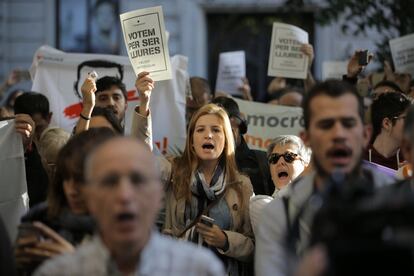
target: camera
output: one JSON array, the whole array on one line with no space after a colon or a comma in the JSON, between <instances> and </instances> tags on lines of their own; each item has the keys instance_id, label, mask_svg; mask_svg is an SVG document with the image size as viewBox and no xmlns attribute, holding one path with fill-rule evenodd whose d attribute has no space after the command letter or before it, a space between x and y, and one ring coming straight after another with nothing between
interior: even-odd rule
<instances>
[{"instance_id":1,"label":"camera","mask_svg":"<svg viewBox=\"0 0 414 276\"><path fill-rule=\"evenodd\" d=\"M369 62L369 55L368 50L364 50L358 53L358 61L359 65L364 66L366 66Z\"/></svg>"},{"instance_id":2,"label":"camera","mask_svg":"<svg viewBox=\"0 0 414 276\"><path fill-rule=\"evenodd\" d=\"M323 204L315 214L312 225L310 245L322 244L326 247L329 265L324 275L414 275L414 193L408 190L403 192L397 189L396 184L376 190L372 181L368 178L359 178L357 179L345 179L340 183L328 183L330 189L322 196Z\"/></svg>"}]
</instances>

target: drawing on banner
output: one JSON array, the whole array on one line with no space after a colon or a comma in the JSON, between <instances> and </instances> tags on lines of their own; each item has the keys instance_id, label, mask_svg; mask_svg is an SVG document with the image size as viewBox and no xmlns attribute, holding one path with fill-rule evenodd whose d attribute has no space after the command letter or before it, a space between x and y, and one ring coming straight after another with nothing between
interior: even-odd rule
<instances>
[{"instance_id":1,"label":"drawing on banner","mask_svg":"<svg viewBox=\"0 0 414 276\"><path fill-rule=\"evenodd\" d=\"M234 51L232 52L228 52L220 53L219 58L219 63L217 75L216 87L216 91L220 91L229 94L234 95L238 95L242 96L242 92L238 88L243 85L243 79L246 75L246 70L245 51Z\"/></svg>"},{"instance_id":2,"label":"drawing on banner","mask_svg":"<svg viewBox=\"0 0 414 276\"><path fill-rule=\"evenodd\" d=\"M393 39L389 41L391 52L396 71L400 73L409 73L414 77L414 33L409 35L405 36L399 38Z\"/></svg>"},{"instance_id":3,"label":"drawing on banner","mask_svg":"<svg viewBox=\"0 0 414 276\"><path fill-rule=\"evenodd\" d=\"M35 54L31 70L33 78L33 91L39 91L49 99L51 110L53 114L51 124L71 132L79 117L82 107L80 87L90 71L95 71L100 78L106 76L115 76L121 79L126 86L128 103L124 121L125 135L131 133L132 121L134 110L138 103L138 97L135 86L136 77L128 57L124 56L85 54L69 54L43 45ZM153 126L153 143L157 145L161 152L170 154L178 149L182 149L185 142L185 88L188 81L187 64L187 58L183 56L173 56L171 60L171 69L174 79L158 82L152 96L151 109L160 111L152 114ZM174 118L174 120L165 120L165 118ZM78 91L79 95L72 91Z\"/></svg>"},{"instance_id":4,"label":"drawing on banner","mask_svg":"<svg viewBox=\"0 0 414 276\"><path fill-rule=\"evenodd\" d=\"M295 26L281 23L273 23L272 37L270 49L268 69L268 75L281 77L302 79L306 79L309 59L300 49L303 44L308 44L308 33L305 31Z\"/></svg>"},{"instance_id":5,"label":"drawing on banner","mask_svg":"<svg viewBox=\"0 0 414 276\"><path fill-rule=\"evenodd\" d=\"M156 7L143 9L125 13L120 15L122 28L126 47L131 64L136 75L143 71L151 72L151 76L155 81L171 79L171 68L163 14L161 5Z\"/></svg>"},{"instance_id":6,"label":"drawing on banner","mask_svg":"<svg viewBox=\"0 0 414 276\"><path fill-rule=\"evenodd\" d=\"M74 83L74 91L76 96L82 101L82 97L80 91L80 87L85 78L86 78L87 74L82 74L82 71L89 72L93 69L102 68L110 69L112 68L116 69L116 72L111 72L111 74L104 74L119 78L122 82L124 73L123 74L124 69L122 65L121 64L105 60L90 60L80 63L77 67L77 78L75 82Z\"/></svg>"}]
</instances>

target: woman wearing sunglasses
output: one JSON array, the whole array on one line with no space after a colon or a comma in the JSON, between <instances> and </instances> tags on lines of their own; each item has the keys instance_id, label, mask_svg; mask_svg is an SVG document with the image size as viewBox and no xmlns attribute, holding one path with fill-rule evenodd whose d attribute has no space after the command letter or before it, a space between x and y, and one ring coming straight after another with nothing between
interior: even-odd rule
<instances>
[{"instance_id":1,"label":"woman wearing sunglasses","mask_svg":"<svg viewBox=\"0 0 414 276\"><path fill-rule=\"evenodd\" d=\"M305 146L300 138L294 135L282 135L275 138L269 146L267 153L268 159L272 180L275 186L275 190L273 197L277 196L288 184L302 173L309 163L310 157L309 149Z\"/></svg>"},{"instance_id":2,"label":"woman wearing sunglasses","mask_svg":"<svg viewBox=\"0 0 414 276\"><path fill-rule=\"evenodd\" d=\"M300 138L294 135L280 135L275 138L269 146L267 153L271 176L276 191L273 193L272 197L264 195L258 195L250 199L250 216L253 229L256 233L256 224L260 214L265 205L275 198L275 197L282 196L287 189L290 183L296 178L303 173L303 172L308 165L310 160L310 150L305 146Z\"/></svg>"}]
</instances>

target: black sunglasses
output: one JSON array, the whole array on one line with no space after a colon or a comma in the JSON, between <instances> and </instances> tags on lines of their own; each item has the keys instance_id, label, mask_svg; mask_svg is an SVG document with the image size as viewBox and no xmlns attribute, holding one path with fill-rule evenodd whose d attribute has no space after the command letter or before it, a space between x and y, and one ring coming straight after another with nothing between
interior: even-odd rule
<instances>
[{"instance_id":1,"label":"black sunglasses","mask_svg":"<svg viewBox=\"0 0 414 276\"><path fill-rule=\"evenodd\" d=\"M271 154L268 159L269 164L276 164L281 157L283 156L284 160L288 163L292 163L295 160L299 159L297 154L287 151L286 152L282 154L274 153Z\"/></svg>"}]
</instances>

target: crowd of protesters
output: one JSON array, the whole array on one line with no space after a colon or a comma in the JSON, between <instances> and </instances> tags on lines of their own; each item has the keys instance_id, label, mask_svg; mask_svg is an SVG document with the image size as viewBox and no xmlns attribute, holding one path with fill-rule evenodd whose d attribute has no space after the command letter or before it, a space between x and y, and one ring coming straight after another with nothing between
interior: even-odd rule
<instances>
[{"instance_id":1,"label":"crowd of protesters","mask_svg":"<svg viewBox=\"0 0 414 276\"><path fill-rule=\"evenodd\" d=\"M343 267L350 253L328 239L330 229L315 224L314 219L322 219L331 195L348 201L351 193L360 207L370 201L393 202L393 214L404 214L414 201L412 165L414 161L414 85L409 75L393 72L389 63L385 63L382 80L374 84L372 75L363 76L366 66L358 63L359 50L348 61L347 73L342 80L316 81L310 71L314 55L312 45L306 44L301 47L310 60L308 76L301 87L290 86L285 78L274 78L268 87L268 104L303 107L304 128L300 135L280 135L274 138L266 152L249 148L243 135L248 132L248 124L235 100L223 91L211 92L208 81L199 77L190 78L191 95L187 98L186 113L187 129L185 146L181 154L174 156L153 155L152 126L150 104L152 91L157 84L148 72L139 73L134 84L141 100L133 113L131 138L124 135L127 105L127 90L121 80L114 76L86 77L81 88L83 100L79 119L71 134L50 124L52 116L47 98L42 93L20 90L4 93L8 87L25 77L20 71L13 71L0 89L3 105L0 110L1 119L13 122L17 133L21 136L25 159L25 167L30 209L21 219L16 240L9 240L0 219L0 275L303 275L358 275L364 269ZM414 231L409 222L394 223L385 211L377 213L376 219L384 222L376 228L384 230L400 250L404 244L395 233L402 229L413 237ZM254 96L246 78L240 89L245 100L254 101ZM365 255L379 251L383 241L379 238L370 241L378 251L365 251ZM414 269L414 258L408 253L412 261L401 262L401 269ZM376 265L388 272L386 262ZM361 221L355 220L354 228L363 227ZM349 186L353 193L341 186ZM342 241L339 233L336 242ZM14 184L2 182L2 186Z\"/></svg>"}]
</instances>

